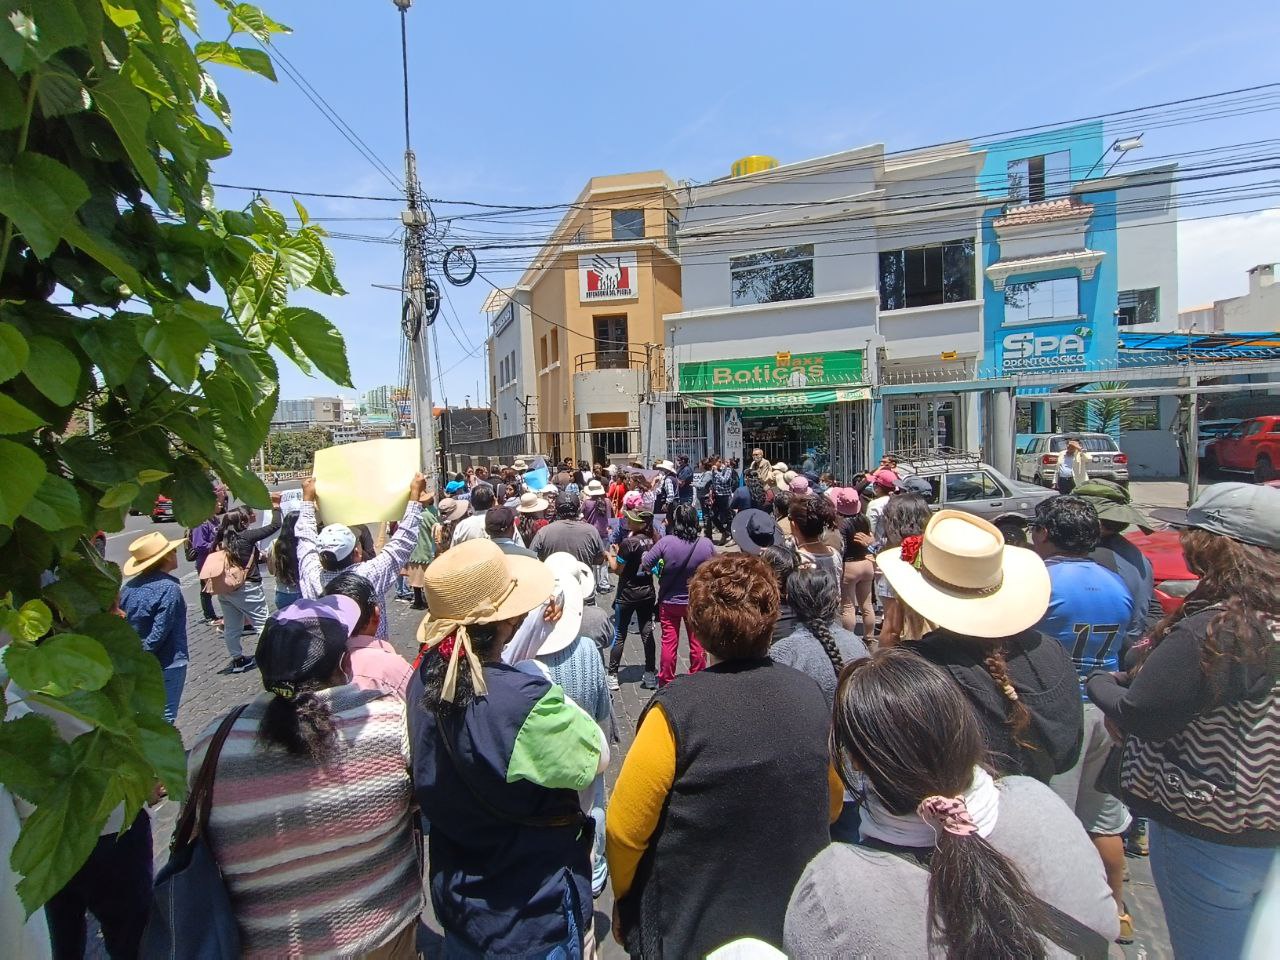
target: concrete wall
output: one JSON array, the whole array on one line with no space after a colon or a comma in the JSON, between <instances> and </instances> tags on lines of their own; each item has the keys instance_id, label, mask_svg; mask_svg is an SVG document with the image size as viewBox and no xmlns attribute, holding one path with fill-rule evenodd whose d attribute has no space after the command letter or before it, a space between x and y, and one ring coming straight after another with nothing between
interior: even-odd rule
<instances>
[{"instance_id":1,"label":"concrete wall","mask_svg":"<svg viewBox=\"0 0 1280 960\"><path fill-rule=\"evenodd\" d=\"M488 352L491 400L498 436L502 437L522 434L525 430L525 412L522 401L532 394L536 373L533 361L533 352L530 348L532 318L529 309L527 293L517 291L514 302L514 319L497 334L490 334ZM500 374L502 359L514 354L513 370L504 383ZM490 330L498 313L489 314ZM529 413L536 416L536 407L531 405Z\"/></svg>"},{"instance_id":2,"label":"concrete wall","mask_svg":"<svg viewBox=\"0 0 1280 960\"><path fill-rule=\"evenodd\" d=\"M1280 283L1275 282L1274 269L1270 264L1254 268L1249 274L1250 292L1245 296L1221 302L1219 306L1222 320L1221 330L1225 332L1237 332L1280 331Z\"/></svg>"},{"instance_id":3,"label":"concrete wall","mask_svg":"<svg viewBox=\"0 0 1280 960\"><path fill-rule=\"evenodd\" d=\"M1118 440L1121 450L1128 455L1131 479L1179 478L1182 474L1179 451L1175 435L1166 429L1145 431L1125 431Z\"/></svg>"},{"instance_id":4,"label":"concrete wall","mask_svg":"<svg viewBox=\"0 0 1280 960\"><path fill-rule=\"evenodd\" d=\"M1176 165L1170 164L1129 176L1130 185L1118 190L1117 231L1118 291L1152 288L1160 289L1158 322L1122 328L1136 332L1166 332L1178 329L1178 272L1176 202L1172 181L1177 169Z\"/></svg>"}]
</instances>

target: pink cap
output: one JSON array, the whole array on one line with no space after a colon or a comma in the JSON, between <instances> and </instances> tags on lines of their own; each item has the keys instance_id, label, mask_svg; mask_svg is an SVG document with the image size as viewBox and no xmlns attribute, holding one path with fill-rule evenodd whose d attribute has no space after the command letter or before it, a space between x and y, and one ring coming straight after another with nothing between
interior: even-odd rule
<instances>
[{"instance_id":1,"label":"pink cap","mask_svg":"<svg viewBox=\"0 0 1280 960\"><path fill-rule=\"evenodd\" d=\"M849 487L834 487L826 490L826 495L834 506L838 514L842 516L850 516L857 515L860 511L860 497L856 489Z\"/></svg>"},{"instance_id":2,"label":"pink cap","mask_svg":"<svg viewBox=\"0 0 1280 960\"><path fill-rule=\"evenodd\" d=\"M802 495L808 493L810 488L809 480L803 476L796 476L789 482L789 489L792 494Z\"/></svg>"},{"instance_id":3,"label":"pink cap","mask_svg":"<svg viewBox=\"0 0 1280 960\"><path fill-rule=\"evenodd\" d=\"M898 478L896 474L893 470L886 468L882 468L873 472L870 476L871 481L877 485L890 490L896 489L898 482Z\"/></svg>"}]
</instances>

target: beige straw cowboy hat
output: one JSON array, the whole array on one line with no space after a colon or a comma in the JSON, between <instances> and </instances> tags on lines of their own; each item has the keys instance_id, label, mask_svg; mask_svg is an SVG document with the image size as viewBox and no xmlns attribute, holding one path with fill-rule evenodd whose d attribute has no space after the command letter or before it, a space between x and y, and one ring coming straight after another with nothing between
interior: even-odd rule
<instances>
[{"instance_id":1,"label":"beige straw cowboy hat","mask_svg":"<svg viewBox=\"0 0 1280 960\"><path fill-rule=\"evenodd\" d=\"M438 557L427 567L424 582L429 611L417 630L417 640L430 649L452 636L456 638L442 689L442 700L451 701L454 696L459 658L465 655L470 663L472 682L477 695L486 692L481 664L472 649L467 626L501 621L526 614L549 598L554 588L554 575L543 563L533 558L505 554L489 539L464 541Z\"/></svg>"},{"instance_id":2,"label":"beige straw cowboy hat","mask_svg":"<svg viewBox=\"0 0 1280 960\"><path fill-rule=\"evenodd\" d=\"M168 540L161 532L153 531L131 542L128 549L130 556L122 566L123 576L132 576L149 569L184 543L184 539Z\"/></svg>"},{"instance_id":3,"label":"beige straw cowboy hat","mask_svg":"<svg viewBox=\"0 0 1280 960\"><path fill-rule=\"evenodd\" d=\"M522 514L540 514L546 512L550 505L548 500L532 492L527 492L520 495L517 511Z\"/></svg>"},{"instance_id":4,"label":"beige straw cowboy hat","mask_svg":"<svg viewBox=\"0 0 1280 960\"><path fill-rule=\"evenodd\" d=\"M970 514L952 510L940 510L929 520L922 538L907 537L902 546L881 552L875 560L898 597L922 617L953 633L991 639L1012 636L1038 623L1047 609L1051 588L1047 570L1041 558L1029 549L1006 546L1001 532L987 521Z\"/></svg>"}]
</instances>

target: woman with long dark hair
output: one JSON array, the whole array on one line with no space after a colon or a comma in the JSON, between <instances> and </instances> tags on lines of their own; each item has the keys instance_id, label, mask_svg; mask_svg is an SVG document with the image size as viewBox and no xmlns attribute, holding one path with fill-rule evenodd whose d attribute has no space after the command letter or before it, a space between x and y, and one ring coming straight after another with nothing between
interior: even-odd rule
<instances>
[{"instance_id":1,"label":"woman with long dark hair","mask_svg":"<svg viewBox=\"0 0 1280 960\"><path fill-rule=\"evenodd\" d=\"M1201 579L1180 609L1158 624L1141 665L1132 673L1094 671L1086 680L1089 698L1125 738L1118 787L1133 814L1148 818L1151 865L1176 956L1239 958L1249 925L1280 844L1280 592L1280 490L1253 484L1223 483L1207 487L1189 510L1153 510L1160 518L1184 527L1180 538L1187 565Z\"/></svg>"},{"instance_id":2,"label":"woman with long dark hair","mask_svg":"<svg viewBox=\"0 0 1280 960\"><path fill-rule=\"evenodd\" d=\"M422 900L420 870L412 830L412 787L405 747L405 707L402 699L351 684L342 667L349 636L361 617L356 602L342 595L297 602L269 618L257 651L264 691L242 708L217 759L207 838L229 893L245 956L412 956ZM206 727L191 751L188 770L194 780L222 716Z\"/></svg>"},{"instance_id":3,"label":"woman with long dark hair","mask_svg":"<svg viewBox=\"0 0 1280 960\"><path fill-rule=\"evenodd\" d=\"M811 566L803 566L787 578L786 592L791 610L796 622L791 634L771 645L769 655L774 661L794 668L812 677L820 686L829 706L833 703L838 675L846 664L869 656L867 648L857 636L839 623L840 607L840 592L835 580L825 571Z\"/></svg>"},{"instance_id":4,"label":"woman with long dark hair","mask_svg":"<svg viewBox=\"0 0 1280 960\"><path fill-rule=\"evenodd\" d=\"M296 526L299 515L297 512L291 512L283 518L279 533L271 547L268 556L268 569L275 579L274 609L278 611L291 604L301 597L298 572L298 556Z\"/></svg>"},{"instance_id":5,"label":"woman with long dark hair","mask_svg":"<svg viewBox=\"0 0 1280 960\"><path fill-rule=\"evenodd\" d=\"M604 733L594 720L539 671L504 664L501 653L529 612L550 599L555 585L551 570L536 559L502 552L496 544L486 539L460 542L427 567L425 587L430 611L417 632L422 648L409 689L409 721L414 783L421 808L429 814L429 880L435 913L445 933L445 957L516 956L593 956L591 856L594 823L581 809L578 792L588 788L609 763Z\"/></svg>"},{"instance_id":6,"label":"woman with long dark hair","mask_svg":"<svg viewBox=\"0 0 1280 960\"><path fill-rule=\"evenodd\" d=\"M899 546L906 538L921 536L933 513L925 497L910 493L901 493L889 497L880 520L884 540L878 545L879 553ZM876 578L876 592L882 601L883 612L877 639L878 647L892 647L901 640L917 640L934 627L913 612L902 607L886 579L881 575ZM873 522L871 534L876 535Z\"/></svg>"},{"instance_id":7,"label":"woman with long dark hair","mask_svg":"<svg viewBox=\"0 0 1280 960\"><path fill-rule=\"evenodd\" d=\"M846 668L838 685L830 740L838 774L860 803L859 845L832 843L809 863L793 892L786 915L785 946L790 956L946 957L950 960L1020 960L1102 953L1118 931L1118 919L1096 850L1072 811L1043 783L1015 775L994 780L982 765L985 749L980 728L967 701L946 673L906 650L885 650ZM1052 856L1044 854L1048 837L1052 838Z\"/></svg>"},{"instance_id":8,"label":"woman with long dark hair","mask_svg":"<svg viewBox=\"0 0 1280 960\"><path fill-rule=\"evenodd\" d=\"M229 564L245 570L245 579L237 589L220 597L224 620L223 634L227 649L232 658L228 672L239 673L255 668L255 658L244 654L242 636L246 623L255 634L260 634L269 615L261 581L259 542L275 534L280 528L279 493L272 493L273 512L271 523L255 528L250 526L256 518L255 510L247 506L235 507L224 513L220 521L216 547L225 551Z\"/></svg>"},{"instance_id":9,"label":"woman with long dark hair","mask_svg":"<svg viewBox=\"0 0 1280 960\"><path fill-rule=\"evenodd\" d=\"M658 680L659 688L675 678L681 624L685 625L689 648L690 672L696 672L706 667L706 656L688 620L689 582L699 566L716 556L711 539L700 534L697 508L692 503L679 503L671 509L671 530L641 557L641 569L651 570L656 568L658 575L658 612L661 631L661 650Z\"/></svg>"}]
</instances>

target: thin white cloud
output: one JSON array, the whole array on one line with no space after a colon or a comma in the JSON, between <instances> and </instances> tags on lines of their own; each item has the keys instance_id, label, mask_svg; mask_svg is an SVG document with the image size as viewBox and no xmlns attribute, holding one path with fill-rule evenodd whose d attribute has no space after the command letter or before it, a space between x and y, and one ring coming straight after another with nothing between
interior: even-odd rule
<instances>
[{"instance_id":1,"label":"thin white cloud","mask_svg":"<svg viewBox=\"0 0 1280 960\"><path fill-rule=\"evenodd\" d=\"M1179 254L1179 305L1184 309L1247 293L1246 271L1257 264L1280 262L1280 208L1260 212L1200 220L1185 221L1179 224L1178 244Z\"/></svg>"}]
</instances>

